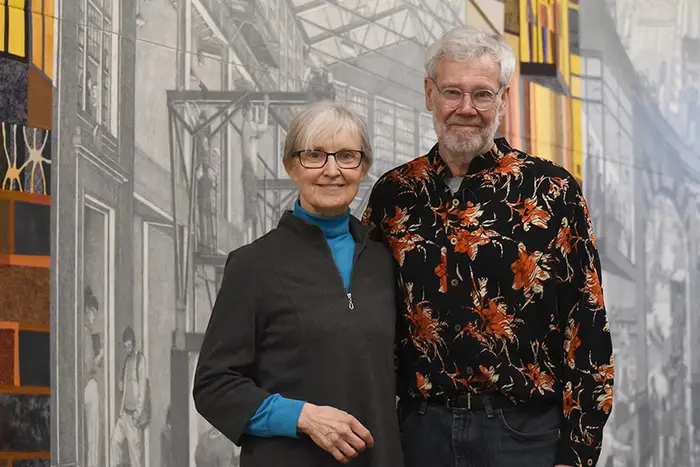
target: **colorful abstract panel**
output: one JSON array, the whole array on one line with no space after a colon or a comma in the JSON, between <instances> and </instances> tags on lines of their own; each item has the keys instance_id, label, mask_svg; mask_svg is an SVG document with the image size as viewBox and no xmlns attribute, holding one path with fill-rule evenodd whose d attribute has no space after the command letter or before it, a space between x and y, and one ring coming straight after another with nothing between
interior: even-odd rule
<instances>
[{"instance_id":1,"label":"colorful abstract panel","mask_svg":"<svg viewBox=\"0 0 700 467\"><path fill-rule=\"evenodd\" d=\"M46 395L0 394L0 452L50 452L50 397Z\"/></svg>"},{"instance_id":2,"label":"colorful abstract panel","mask_svg":"<svg viewBox=\"0 0 700 467\"><path fill-rule=\"evenodd\" d=\"M28 78L28 111L27 122L28 126L47 130L51 130L52 120L52 84L49 78L40 71L30 66ZM50 145L49 139L46 144ZM47 154L51 151L46 151Z\"/></svg>"},{"instance_id":3,"label":"colorful abstract panel","mask_svg":"<svg viewBox=\"0 0 700 467\"><path fill-rule=\"evenodd\" d=\"M48 195L51 191L50 180L50 166L51 140L50 131L18 124L0 123L0 138L2 145L0 149L0 189L18 191Z\"/></svg>"},{"instance_id":4,"label":"colorful abstract panel","mask_svg":"<svg viewBox=\"0 0 700 467\"><path fill-rule=\"evenodd\" d=\"M48 205L17 201L14 201L14 213L15 217L14 226L14 247L15 245L14 253L17 255L29 255L50 256L50 206Z\"/></svg>"},{"instance_id":5,"label":"colorful abstract panel","mask_svg":"<svg viewBox=\"0 0 700 467\"><path fill-rule=\"evenodd\" d=\"M0 264L0 283L3 291L0 295L0 320L44 325L48 326L50 319L50 272L48 268L43 268Z\"/></svg>"},{"instance_id":6,"label":"colorful abstract panel","mask_svg":"<svg viewBox=\"0 0 700 467\"><path fill-rule=\"evenodd\" d=\"M521 74L561 93L567 93L570 77L569 16L569 0L520 0L519 19L520 48L519 46Z\"/></svg>"},{"instance_id":7,"label":"colorful abstract panel","mask_svg":"<svg viewBox=\"0 0 700 467\"><path fill-rule=\"evenodd\" d=\"M20 329L19 334L19 373L20 385L24 386L45 387L50 387L50 338L48 330L43 331L37 330L30 330Z\"/></svg>"}]
</instances>

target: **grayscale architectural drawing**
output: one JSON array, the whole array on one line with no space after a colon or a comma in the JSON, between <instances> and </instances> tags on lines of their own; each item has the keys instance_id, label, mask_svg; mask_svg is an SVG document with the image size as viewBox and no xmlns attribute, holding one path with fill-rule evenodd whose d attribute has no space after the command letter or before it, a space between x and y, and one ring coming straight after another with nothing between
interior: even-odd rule
<instances>
[{"instance_id":1,"label":"grayscale architectural drawing","mask_svg":"<svg viewBox=\"0 0 700 467\"><path fill-rule=\"evenodd\" d=\"M191 399L191 386L198 350L218 288L226 253L268 232L295 199L295 188L280 163L281 146L292 115L302 106L324 98L348 103L368 120L374 136L377 164L352 207L361 213L373 182L380 173L427 150L434 142L431 116L423 110L422 55L426 45L454 25L463 24L464 2L456 0L353 0L349 2L293 0L78 0L61 3L57 44L59 64L55 108L57 148L54 274L57 282L54 292L57 376L54 398L54 463L87 466L238 466L238 449L197 415Z\"/></svg>"}]
</instances>

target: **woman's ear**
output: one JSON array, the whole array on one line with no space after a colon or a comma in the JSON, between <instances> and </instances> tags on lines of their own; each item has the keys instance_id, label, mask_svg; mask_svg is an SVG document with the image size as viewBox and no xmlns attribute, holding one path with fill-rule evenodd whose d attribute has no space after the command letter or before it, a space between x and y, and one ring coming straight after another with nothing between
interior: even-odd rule
<instances>
[{"instance_id":1,"label":"woman's ear","mask_svg":"<svg viewBox=\"0 0 700 467\"><path fill-rule=\"evenodd\" d=\"M297 180L295 167L294 160L292 159L288 159L283 161L283 164L288 175L291 180L295 181Z\"/></svg>"}]
</instances>

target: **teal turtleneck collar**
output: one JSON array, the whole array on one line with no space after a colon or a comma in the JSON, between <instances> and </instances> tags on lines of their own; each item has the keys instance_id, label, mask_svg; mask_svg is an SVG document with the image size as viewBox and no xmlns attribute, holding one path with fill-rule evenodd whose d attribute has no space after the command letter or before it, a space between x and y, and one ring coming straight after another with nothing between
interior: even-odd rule
<instances>
[{"instance_id":1,"label":"teal turtleneck collar","mask_svg":"<svg viewBox=\"0 0 700 467\"><path fill-rule=\"evenodd\" d=\"M306 210L300 205L298 198L294 205L293 214L309 223L319 227L327 238L333 238L349 234L350 232L349 227L350 209L344 214L336 216L323 216L311 213Z\"/></svg>"},{"instance_id":2,"label":"teal turtleneck collar","mask_svg":"<svg viewBox=\"0 0 700 467\"><path fill-rule=\"evenodd\" d=\"M349 289L352 272L353 257L355 248L355 242L350 232L349 221L350 223L350 211L348 210L345 214L337 216L322 216L310 213L301 207L299 200L295 202L293 214L310 224L318 226L321 229L330 248L335 263L339 271L347 292Z\"/></svg>"}]
</instances>

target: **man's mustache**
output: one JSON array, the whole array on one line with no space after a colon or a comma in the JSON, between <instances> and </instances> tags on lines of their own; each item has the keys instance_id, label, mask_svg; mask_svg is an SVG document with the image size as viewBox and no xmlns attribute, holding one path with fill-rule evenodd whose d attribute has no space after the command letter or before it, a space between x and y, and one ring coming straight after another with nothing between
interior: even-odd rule
<instances>
[{"instance_id":1,"label":"man's mustache","mask_svg":"<svg viewBox=\"0 0 700 467\"><path fill-rule=\"evenodd\" d=\"M447 126L448 125L460 125L479 126L483 126L483 122L481 119L469 120L453 119L449 119L445 122Z\"/></svg>"}]
</instances>

